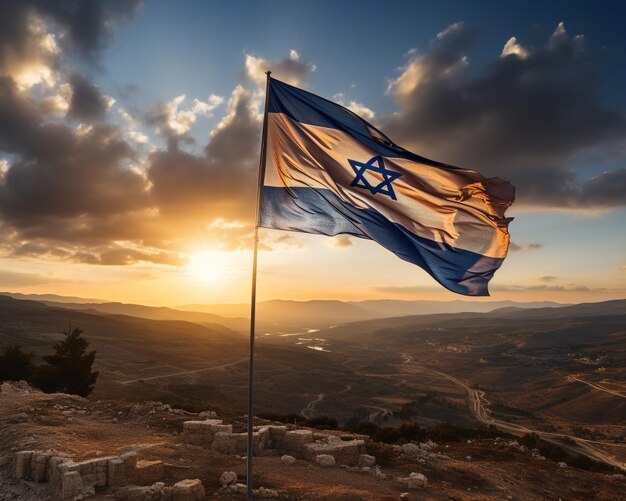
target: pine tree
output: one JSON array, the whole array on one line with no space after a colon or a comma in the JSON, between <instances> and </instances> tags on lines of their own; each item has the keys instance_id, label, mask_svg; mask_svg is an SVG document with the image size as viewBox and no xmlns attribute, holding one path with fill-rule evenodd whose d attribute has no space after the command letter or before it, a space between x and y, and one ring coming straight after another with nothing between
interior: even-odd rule
<instances>
[{"instance_id":1,"label":"pine tree","mask_svg":"<svg viewBox=\"0 0 626 501\"><path fill-rule=\"evenodd\" d=\"M4 348L3 353L0 357L0 381L7 380L13 381L28 380L32 377L34 370L32 360L35 354L22 351L22 347L18 345L13 345Z\"/></svg>"},{"instance_id":2,"label":"pine tree","mask_svg":"<svg viewBox=\"0 0 626 501\"><path fill-rule=\"evenodd\" d=\"M85 332L78 327L70 331L62 332L66 336L64 340L54 345L55 354L42 357L48 365L40 368L38 380L38 386L48 392L62 391L66 393L79 395L85 397L93 391L99 373L91 371L97 351L86 352L89 342L80 335Z\"/></svg>"}]
</instances>

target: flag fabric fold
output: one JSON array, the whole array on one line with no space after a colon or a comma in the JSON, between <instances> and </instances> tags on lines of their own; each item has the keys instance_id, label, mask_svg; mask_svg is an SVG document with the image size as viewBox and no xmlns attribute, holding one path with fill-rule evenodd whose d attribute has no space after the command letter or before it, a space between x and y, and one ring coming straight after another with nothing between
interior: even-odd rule
<instances>
[{"instance_id":1,"label":"flag fabric fold","mask_svg":"<svg viewBox=\"0 0 626 501\"><path fill-rule=\"evenodd\" d=\"M380 131L346 108L320 97L272 78L270 82L267 115L265 175L262 190L261 227L328 235L346 234L373 240L403 259L422 268L447 289L460 294L475 296L488 295L488 283L505 258L509 244L508 224L511 219L504 216L514 199L514 188L510 183L496 178L487 179L472 170L450 166L421 157L396 145Z\"/></svg>"}]
</instances>

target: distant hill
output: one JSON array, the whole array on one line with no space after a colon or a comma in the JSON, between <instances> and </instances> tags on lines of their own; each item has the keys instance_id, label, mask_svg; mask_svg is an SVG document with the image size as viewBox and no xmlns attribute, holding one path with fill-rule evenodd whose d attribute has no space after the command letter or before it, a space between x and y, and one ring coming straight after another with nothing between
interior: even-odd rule
<instances>
[{"instance_id":1,"label":"distant hill","mask_svg":"<svg viewBox=\"0 0 626 501\"><path fill-rule=\"evenodd\" d=\"M299 301L277 299L257 303L257 327L259 332L311 328L324 328L345 323L382 318L438 314L487 312L505 308L523 309L534 308L551 308L565 306L554 302L474 301L429 301L377 300L355 301L321 300ZM156 307L48 294L25 294L6 292L0 294L16 298L43 302L53 307L87 311L94 313L117 314L127 315L156 320L180 320L194 322L204 325L218 324L242 332L247 332L249 328L250 305L246 303L230 304L190 304L174 307Z\"/></svg>"},{"instance_id":2,"label":"distant hill","mask_svg":"<svg viewBox=\"0 0 626 501\"><path fill-rule=\"evenodd\" d=\"M38 301L51 301L59 303L101 303L102 301L98 299L93 299L71 296L67 296L52 294L26 294L11 292L0 292L0 295L12 297L16 299L20 299Z\"/></svg>"},{"instance_id":3,"label":"distant hill","mask_svg":"<svg viewBox=\"0 0 626 501\"><path fill-rule=\"evenodd\" d=\"M78 303L45 301L41 301L52 307L98 313L125 315L155 320L179 320L201 324L207 326L224 326L239 331L243 331L249 329L249 321L244 318L228 318L216 314L192 311L182 311L165 307L154 307L135 304L129 304L116 302L94 303Z\"/></svg>"},{"instance_id":4,"label":"distant hill","mask_svg":"<svg viewBox=\"0 0 626 501\"><path fill-rule=\"evenodd\" d=\"M297 327L327 327L331 325L364 320L414 315L425 315L442 313L487 312L504 307L527 308L548 308L564 306L553 302L535 302L521 303L510 301L481 302L477 301L412 301L390 300L370 300L358 302L348 302L329 300L295 301L284 300L272 300L257 303L257 317L262 323L283 323ZM177 307L177 309L187 311L199 311L227 317L249 317L249 304L218 304L214 305L190 304Z\"/></svg>"}]
</instances>

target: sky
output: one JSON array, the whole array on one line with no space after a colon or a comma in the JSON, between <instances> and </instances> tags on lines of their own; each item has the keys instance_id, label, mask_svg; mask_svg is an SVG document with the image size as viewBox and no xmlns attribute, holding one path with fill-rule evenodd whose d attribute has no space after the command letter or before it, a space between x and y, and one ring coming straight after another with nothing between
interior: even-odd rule
<instances>
[{"instance_id":1,"label":"sky","mask_svg":"<svg viewBox=\"0 0 626 501\"><path fill-rule=\"evenodd\" d=\"M404 147L425 157L507 179L517 187L517 199L507 214L513 217L509 255L491 283L491 300L582 302L626 297L626 32L622 28L626 8L619 2L479 2L423 2L393 1L297 2L289 1L229 2L0 0L0 290L27 293L49 293L157 305L246 302L250 295L252 235L264 92L264 72L349 107ZM423 271L371 242L345 236L327 237L261 229L258 299L465 299L443 289Z\"/></svg>"}]
</instances>

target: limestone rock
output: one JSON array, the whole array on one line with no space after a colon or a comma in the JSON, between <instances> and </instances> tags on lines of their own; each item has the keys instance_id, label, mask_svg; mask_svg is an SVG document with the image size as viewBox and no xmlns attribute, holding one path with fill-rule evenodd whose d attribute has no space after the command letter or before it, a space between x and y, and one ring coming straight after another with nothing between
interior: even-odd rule
<instances>
[{"instance_id":1,"label":"limestone rock","mask_svg":"<svg viewBox=\"0 0 626 501\"><path fill-rule=\"evenodd\" d=\"M267 488L263 487L258 488L260 489L255 489L253 490L253 494L255 499L263 499L278 498L279 494L277 490Z\"/></svg>"},{"instance_id":2,"label":"limestone rock","mask_svg":"<svg viewBox=\"0 0 626 501\"><path fill-rule=\"evenodd\" d=\"M158 482L163 478L164 472L164 467L163 462L158 460L154 461L149 461L141 460L137 461L135 471L137 484L142 485L152 485Z\"/></svg>"},{"instance_id":3,"label":"limestone rock","mask_svg":"<svg viewBox=\"0 0 626 501\"><path fill-rule=\"evenodd\" d=\"M375 465L376 463L376 459L374 456L366 454L360 454L359 456L358 463L360 467L371 467Z\"/></svg>"},{"instance_id":4,"label":"limestone rock","mask_svg":"<svg viewBox=\"0 0 626 501\"><path fill-rule=\"evenodd\" d=\"M281 462L286 465L291 465L295 463L297 459L292 456L288 455L283 455L281 458Z\"/></svg>"},{"instance_id":5,"label":"limestone rock","mask_svg":"<svg viewBox=\"0 0 626 501\"><path fill-rule=\"evenodd\" d=\"M15 477L18 479L26 479L30 478L31 474L31 463L32 459L33 451L21 451L16 453L15 458Z\"/></svg>"},{"instance_id":6,"label":"limestone rock","mask_svg":"<svg viewBox=\"0 0 626 501\"><path fill-rule=\"evenodd\" d=\"M83 489L82 477L78 471L65 472L62 478L61 489L61 496L63 500L70 500L78 496L82 493Z\"/></svg>"},{"instance_id":7,"label":"limestone rock","mask_svg":"<svg viewBox=\"0 0 626 501\"><path fill-rule=\"evenodd\" d=\"M420 473L411 473L408 478L408 487L412 489L420 489L426 487L428 483L427 477Z\"/></svg>"},{"instance_id":8,"label":"limestone rock","mask_svg":"<svg viewBox=\"0 0 626 501\"><path fill-rule=\"evenodd\" d=\"M118 488L124 486L126 483L126 471L124 461L120 458L113 458L108 460L107 465L107 486L111 488Z\"/></svg>"},{"instance_id":9,"label":"limestone rock","mask_svg":"<svg viewBox=\"0 0 626 501\"><path fill-rule=\"evenodd\" d=\"M401 446L402 451L406 454L414 455L418 455L422 452L421 448L417 445L412 443L408 443Z\"/></svg>"},{"instance_id":10,"label":"limestone rock","mask_svg":"<svg viewBox=\"0 0 626 501\"><path fill-rule=\"evenodd\" d=\"M197 501L205 499L205 491L200 479L186 479L175 484L171 489L171 495L172 501Z\"/></svg>"},{"instance_id":11,"label":"limestone rock","mask_svg":"<svg viewBox=\"0 0 626 501\"><path fill-rule=\"evenodd\" d=\"M315 462L321 466L326 467L330 467L335 465L335 459L333 456L326 454L322 454L315 456Z\"/></svg>"},{"instance_id":12,"label":"limestone rock","mask_svg":"<svg viewBox=\"0 0 626 501\"><path fill-rule=\"evenodd\" d=\"M220 482L224 488L229 487L227 486L235 485L237 482L237 475L235 472L231 471L226 471L221 475L220 480Z\"/></svg>"}]
</instances>

